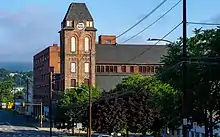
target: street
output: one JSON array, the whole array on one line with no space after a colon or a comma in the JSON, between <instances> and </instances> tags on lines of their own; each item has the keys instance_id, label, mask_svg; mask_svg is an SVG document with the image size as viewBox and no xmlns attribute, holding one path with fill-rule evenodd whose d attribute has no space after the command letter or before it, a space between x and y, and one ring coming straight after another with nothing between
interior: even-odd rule
<instances>
[{"instance_id":1,"label":"street","mask_svg":"<svg viewBox=\"0 0 220 137\"><path fill-rule=\"evenodd\" d=\"M45 131L38 130L37 128L31 126L31 124L29 124L26 122L26 118L25 116L16 114L8 110L0 110L0 137L49 137L49 132ZM56 136L55 133L54 136Z\"/></svg>"}]
</instances>

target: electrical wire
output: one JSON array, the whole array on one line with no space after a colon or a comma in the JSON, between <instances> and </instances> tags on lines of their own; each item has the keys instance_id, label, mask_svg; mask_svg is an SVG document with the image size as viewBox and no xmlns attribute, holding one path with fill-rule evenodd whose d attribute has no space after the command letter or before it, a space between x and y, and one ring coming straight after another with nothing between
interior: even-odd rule
<instances>
[{"instance_id":1,"label":"electrical wire","mask_svg":"<svg viewBox=\"0 0 220 137\"><path fill-rule=\"evenodd\" d=\"M187 22L188 24L201 25L208 25L212 26L210 25L216 26L220 26L220 24L216 23L212 23L198 22Z\"/></svg>"},{"instance_id":2,"label":"electrical wire","mask_svg":"<svg viewBox=\"0 0 220 137\"><path fill-rule=\"evenodd\" d=\"M135 27L142 22L152 14L164 4L167 0L164 0L150 12L140 20L129 28L125 31L116 37L117 38L118 38L125 34Z\"/></svg>"},{"instance_id":3,"label":"electrical wire","mask_svg":"<svg viewBox=\"0 0 220 137\"><path fill-rule=\"evenodd\" d=\"M182 22L177 25L170 31L164 36L160 39L154 44L139 54L133 58L127 61L128 62L130 62L141 56L146 52L155 46L161 41L169 35L175 30L182 24Z\"/></svg>"},{"instance_id":4,"label":"electrical wire","mask_svg":"<svg viewBox=\"0 0 220 137\"><path fill-rule=\"evenodd\" d=\"M124 43L134 38L148 29L155 24L166 15L170 12L178 5L179 5L182 0L179 0L178 2L167 11L161 16L156 20L145 28L143 29L139 32L134 35L128 39L122 42L123 43Z\"/></svg>"}]
</instances>

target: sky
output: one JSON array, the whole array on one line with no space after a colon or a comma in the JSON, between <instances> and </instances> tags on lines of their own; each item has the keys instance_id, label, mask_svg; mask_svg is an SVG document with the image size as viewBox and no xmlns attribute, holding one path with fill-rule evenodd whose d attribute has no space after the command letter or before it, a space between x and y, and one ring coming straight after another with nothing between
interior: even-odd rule
<instances>
[{"instance_id":1,"label":"sky","mask_svg":"<svg viewBox=\"0 0 220 137\"><path fill-rule=\"evenodd\" d=\"M59 36L58 32L60 29L60 23L64 17L70 3L73 2L82 2L86 4L94 19L97 30L97 36L101 35L109 34L118 36L119 35L146 15L159 4L163 0L74 0L1 0L0 9L0 62L31 62L33 58L33 55L50 45L54 43L59 43ZM149 44L153 42L147 42L147 38L161 38L182 21L182 3L181 3L161 20L151 27L136 37L127 42L128 43ZM187 21L200 22L220 23L220 12L219 8L220 2L219 0L187 0ZM169 0L155 12L145 20L133 29L117 39L117 43L121 43L137 33L154 21L175 4L179 0ZM169 35L166 39L173 41L180 37L182 34L182 28L181 26ZM210 26L188 25L187 31L188 36L191 36L193 28L211 28Z\"/></svg>"}]
</instances>

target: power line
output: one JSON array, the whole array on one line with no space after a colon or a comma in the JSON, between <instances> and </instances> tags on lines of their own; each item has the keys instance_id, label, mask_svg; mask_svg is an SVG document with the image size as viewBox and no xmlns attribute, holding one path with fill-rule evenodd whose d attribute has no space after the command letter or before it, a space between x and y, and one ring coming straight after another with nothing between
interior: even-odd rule
<instances>
[{"instance_id":1,"label":"power line","mask_svg":"<svg viewBox=\"0 0 220 137\"><path fill-rule=\"evenodd\" d=\"M126 61L129 62L131 62L132 61L138 57L142 56L145 52L149 50L158 44L158 43L169 35L175 30L182 24L182 22L177 25L170 31L164 36L160 39L154 44L139 54L130 60Z\"/></svg>"},{"instance_id":2,"label":"power line","mask_svg":"<svg viewBox=\"0 0 220 137\"><path fill-rule=\"evenodd\" d=\"M129 28L125 31L116 37L117 38L118 38L125 34L129 31L135 27L147 18L152 14L164 4L167 0L163 0L162 2L149 13L136 23Z\"/></svg>"},{"instance_id":3,"label":"power line","mask_svg":"<svg viewBox=\"0 0 220 137\"><path fill-rule=\"evenodd\" d=\"M182 0L179 0L178 2L167 11L165 13L152 23L150 25L143 29L139 32L134 35L128 39L122 42L123 43L124 43L134 38L145 31L149 28L155 24L166 15L176 7Z\"/></svg>"},{"instance_id":4,"label":"power line","mask_svg":"<svg viewBox=\"0 0 220 137\"><path fill-rule=\"evenodd\" d=\"M198 22L187 22L188 24L201 25L205 25L216 26L220 26L220 24L218 23L212 23Z\"/></svg>"}]
</instances>

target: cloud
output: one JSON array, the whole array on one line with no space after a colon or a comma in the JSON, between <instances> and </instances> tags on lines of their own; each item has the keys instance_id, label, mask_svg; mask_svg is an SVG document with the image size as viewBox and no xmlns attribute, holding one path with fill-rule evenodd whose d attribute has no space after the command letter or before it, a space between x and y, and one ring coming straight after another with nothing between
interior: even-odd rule
<instances>
[{"instance_id":1,"label":"cloud","mask_svg":"<svg viewBox=\"0 0 220 137\"><path fill-rule=\"evenodd\" d=\"M4 11L0 11L0 48L1 46L0 55L0 61L32 61L33 55L40 51L48 46L59 42L59 37L58 32L60 28L60 23L62 15L58 15L58 14L43 8L34 6L25 8L21 11L16 13L12 13Z\"/></svg>"}]
</instances>

